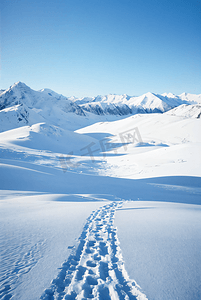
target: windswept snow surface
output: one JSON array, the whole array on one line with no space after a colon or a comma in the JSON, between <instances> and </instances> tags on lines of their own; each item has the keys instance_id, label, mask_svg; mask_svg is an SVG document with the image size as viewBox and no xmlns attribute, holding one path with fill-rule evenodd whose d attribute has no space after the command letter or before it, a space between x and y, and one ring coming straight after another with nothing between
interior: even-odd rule
<instances>
[{"instance_id":1,"label":"windswept snow surface","mask_svg":"<svg viewBox=\"0 0 201 300\"><path fill-rule=\"evenodd\" d=\"M0 127L0 243L1 252L0 275L0 299L27 300L46 299L92 299L107 300L114 299L191 300L200 299L201 263L199 252L201 247L201 167L201 119L196 116L200 96L185 94L180 97L170 94L157 95L149 93L135 99L126 95L120 96L111 95L94 99L81 99L67 98L48 89L36 92L20 82L1 94ZM121 103L125 113L128 105L138 102L143 108L143 114L138 114L128 117L118 110ZM107 113L100 115L85 111L82 105L98 105L100 101ZM164 114L158 113L144 114L148 106L152 112L158 105L167 106L175 109ZM187 100L191 105L175 107ZM115 110L120 112L118 116L112 114ZM108 107L113 110L108 114Z\"/></svg>"}]
</instances>

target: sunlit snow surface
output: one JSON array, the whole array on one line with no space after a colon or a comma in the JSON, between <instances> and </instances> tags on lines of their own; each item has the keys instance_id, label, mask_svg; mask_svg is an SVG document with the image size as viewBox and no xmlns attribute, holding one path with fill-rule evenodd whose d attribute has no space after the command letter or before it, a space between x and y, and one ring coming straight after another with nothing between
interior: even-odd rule
<instances>
[{"instance_id":1,"label":"sunlit snow surface","mask_svg":"<svg viewBox=\"0 0 201 300\"><path fill-rule=\"evenodd\" d=\"M201 258L200 254L201 242L201 209L200 205L183 204L163 202L136 201L127 203L116 212L115 223L118 229L118 235L125 260L125 266L127 271L131 278L135 278L139 285L143 287L148 299L152 300L169 299L201 299Z\"/></svg>"},{"instance_id":2,"label":"sunlit snow surface","mask_svg":"<svg viewBox=\"0 0 201 300\"><path fill-rule=\"evenodd\" d=\"M1 284L2 284L0 297L3 299L8 299L13 295L12 299L39 299L42 294L44 289L49 286L52 279L56 277L59 271L58 269L68 257L71 251L70 249L75 243L75 238L79 236L87 217L91 214L92 210L97 209L102 203L92 201L88 202L82 201L83 197L75 196L69 197L65 195L11 192L6 191L1 193L0 214L1 231L0 235L1 247Z\"/></svg>"},{"instance_id":3,"label":"sunlit snow surface","mask_svg":"<svg viewBox=\"0 0 201 300\"><path fill-rule=\"evenodd\" d=\"M193 109L193 116L175 116L170 113L158 114L137 115L112 122L106 121L105 117L95 124L97 117L93 119L68 113L68 119L63 127L64 117L51 124L44 121L35 109L32 118L37 122L11 130L10 124L15 125L17 107L3 111L1 121L6 131L0 132L0 245L1 249L0 278L0 299L28 300L43 299L138 299L168 300L172 299L191 300L200 299L201 265L200 255L201 239L201 217L200 213L201 195L201 137L200 132L201 120L193 117L195 112ZM179 115L183 115L180 107ZM75 133L72 128L78 129Z\"/></svg>"}]
</instances>

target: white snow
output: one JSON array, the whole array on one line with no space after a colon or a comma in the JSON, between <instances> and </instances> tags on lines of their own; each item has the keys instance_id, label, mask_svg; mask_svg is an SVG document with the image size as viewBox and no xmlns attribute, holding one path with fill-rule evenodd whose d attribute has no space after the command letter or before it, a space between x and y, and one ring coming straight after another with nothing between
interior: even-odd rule
<instances>
[{"instance_id":1,"label":"white snow","mask_svg":"<svg viewBox=\"0 0 201 300\"><path fill-rule=\"evenodd\" d=\"M122 144L121 139L121 135L131 134L135 134L135 128L139 129L142 143L136 140L133 142L132 137L125 141L131 143L127 146L122 146L119 148L113 148L104 156L104 164L101 165L100 174L105 175L128 178L143 178L172 175L182 176L201 176L200 163L201 165L201 137L200 133L201 123L201 119L190 119L173 116L166 114L152 114L146 115L142 115L137 115L121 120L114 122L102 123L98 123L79 130L76 132L88 134L98 132L102 132L108 135L112 135L111 138L112 146L118 143Z\"/></svg>"},{"instance_id":2,"label":"white snow","mask_svg":"<svg viewBox=\"0 0 201 300\"><path fill-rule=\"evenodd\" d=\"M201 266L200 253L201 239L201 217L200 213L201 197L201 143L199 109L199 104L190 104L193 99L199 103L199 96L186 94L178 96L167 94L160 95L149 93L139 97L130 97L126 95L116 95L100 96L95 99L69 99L48 89L36 92L19 82L0 95L0 222L1 226L0 239L1 254L0 275L0 299L28 300L43 299L82 299L91 298L104 300L115 299L141 299L162 300L177 299L196 300L200 298ZM132 116L98 115L82 110L80 106L90 103L99 103L105 107L117 107L115 105L140 106L145 110L175 108L166 113L137 114ZM182 101L189 101L190 105L183 105Z\"/></svg>"},{"instance_id":3,"label":"white snow","mask_svg":"<svg viewBox=\"0 0 201 300\"><path fill-rule=\"evenodd\" d=\"M108 113L108 109L115 110L116 107L119 107L120 110L124 108L125 110L125 105L130 109L132 114L142 112L140 113L151 112L164 112L183 104L192 104L200 103L201 99L201 95L183 94L177 96L171 93L165 93L161 95L149 92L140 96L129 96L125 94L123 95L112 95L100 96L89 98L77 99L73 100L78 104L82 106L81 107L85 109L90 110L90 106L94 109L98 106L103 112Z\"/></svg>"},{"instance_id":4,"label":"white snow","mask_svg":"<svg viewBox=\"0 0 201 300\"><path fill-rule=\"evenodd\" d=\"M115 224L118 229L118 234L125 263L126 269L131 278L134 278L142 288L148 299L153 300L162 300L176 299L180 300L187 299L200 299L201 295L201 258L200 254L201 240L201 212L200 205L141 201L127 202L123 207L117 210L115 220Z\"/></svg>"},{"instance_id":5,"label":"white snow","mask_svg":"<svg viewBox=\"0 0 201 300\"><path fill-rule=\"evenodd\" d=\"M1 283L4 291L1 291L0 297L4 299L4 295L15 295L11 298L20 300L35 299L39 299L43 292L49 285L52 279L56 277L58 273L58 269L70 254L71 248L75 243L75 238L79 236L86 219L91 214L92 210L97 209L103 203L91 201L86 203L85 198L77 196L50 194L28 193L11 191L0 192L2 199L0 204L1 242Z\"/></svg>"},{"instance_id":6,"label":"white snow","mask_svg":"<svg viewBox=\"0 0 201 300\"><path fill-rule=\"evenodd\" d=\"M190 118L200 118L201 114L201 104L193 105L191 105L183 104L165 113L168 114L178 116L180 116Z\"/></svg>"},{"instance_id":7,"label":"white snow","mask_svg":"<svg viewBox=\"0 0 201 300\"><path fill-rule=\"evenodd\" d=\"M179 96L182 100L186 100L193 103L193 104L197 103L201 103L201 94L197 95L195 94L185 93L185 92L180 95Z\"/></svg>"}]
</instances>

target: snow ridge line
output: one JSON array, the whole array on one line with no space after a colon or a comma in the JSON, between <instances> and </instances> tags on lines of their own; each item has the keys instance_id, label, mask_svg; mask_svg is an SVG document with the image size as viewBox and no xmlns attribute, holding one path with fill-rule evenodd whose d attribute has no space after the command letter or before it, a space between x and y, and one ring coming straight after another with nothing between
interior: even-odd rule
<instances>
[{"instance_id":1,"label":"snow ridge line","mask_svg":"<svg viewBox=\"0 0 201 300\"><path fill-rule=\"evenodd\" d=\"M122 254L121 253L120 244L117 237L117 230L114 226L114 216L116 208L121 207L123 202L118 201L106 205L91 213L78 240L78 246L72 250L71 254L66 262L64 262L56 279L53 280L49 289L46 289L40 299L43 300L51 300L55 299L60 300L64 299L69 300L93 299L102 300L129 300L144 300L148 298L141 292L139 287L134 280L130 280L124 266Z\"/></svg>"}]
</instances>

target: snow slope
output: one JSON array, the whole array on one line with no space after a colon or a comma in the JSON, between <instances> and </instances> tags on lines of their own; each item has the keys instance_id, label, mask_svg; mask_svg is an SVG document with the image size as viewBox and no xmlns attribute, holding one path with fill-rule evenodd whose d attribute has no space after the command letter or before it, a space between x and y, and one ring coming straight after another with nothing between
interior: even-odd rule
<instances>
[{"instance_id":1,"label":"snow slope","mask_svg":"<svg viewBox=\"0 0 201 300\"><path fill-rule=\"evenodd\" d=\"M127 178L146 178L164 176L168 174L179 176L201 176L200 168L201 160L200 154L201 150L201 137L200 133L201 123L200 119L178 117L167 114L152 114L146 115L136 115L119 121L95 124L79 130L76 132L93 136L99 132L104 133L108 138L110 142L109 147L104 139L105 151L102 155L103 161L100 165L100 169L99 174L103 175ZM139 132L141 140L140 141L136 133Z\"/></svg>"},{"instance_id":2,"label":"snow slope","mask_svg":"<svg viewBox=\"0 0 201 300\"><path fill-rule=\"evenodd\" d=\"M87 299L91 298L103 300L118 299L179 299L194 300L200 298L201 266L199 251L201 246L200 233L201 178L200 163L201 140L200 131L201 119L196 117L199 105L182 105L164 114L159 113L145 114L146 109L165 109L173 104L177 107L182 99L171 94L156 95L148 93L139 99L126 96L117 96L99 97L95 102L85 98L78 103L73 97L69 99L48 89L35 92L22 83L18 83L2 93L0 117L1 130L0 135L0 245L1 253L0 276L0 299L28 300L43 299ZM144 114L137 114L126 118L126 114L113 115L114 110L118 110L121 103L134 112L130 105L135 102L134 107L142 107ZM113 111L105 112L101 115L83 110L83 105L92 103L107 110L109 106ZM188 94L184 100L192 99Z\"/></svg>"},{"instance_id":3,"label":"snow slope","mask_svg":"<svg viewBox=\"0 0 201 300\"><path fill-rule=\"evenodd\" d=\"M115 218L115 224L118 229L118 234L125 263L125 267L131 277L135 279L144 290L148 299L152 300L171 299L201 299L201 275L200 271L201 265L200 251L201 241L201 214L200 205L182 204L163 202L137 201L126 203L123 207L118 209Z\"/></svg>"},{"instance_id":4,"label":"snow slope","mask_svg":"<svg viewBox=\"0 0 201 300\"><path fill-rule=\"evenodd\" d=\"M193 105L189 105L183 104L165 113L168 114L178 116L180 116L190 118L200 118L201 114L201 104Z\"/></svg>"},{"instance_id":5,"label":"snow slope","mask_svg":"<svg viewBox=\"0 0 201 300\"><path fill-rule=\"evenodd\" d=\"M75 243L75 237L79 236L82 230L82 227L87 217L91 214L92 210L97 209L103 203L95 201L86 201L81 197L77 196L68 197L64 195L49 194L18 192L5 192L0 194L2 198L0 204L1 208L0 212L1 234L1 284L0 299L9 299L12 295L12 299L39 299L43 292L49 285L52 279L56 277L58 273L58 267L67 259L71 252L71 248ZM67 199L67 201L61 201Z\"/></svg>"}]
</instances>

